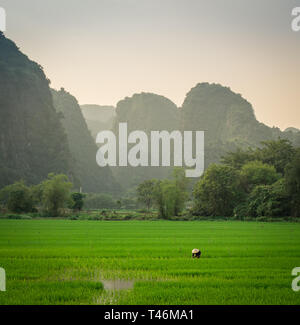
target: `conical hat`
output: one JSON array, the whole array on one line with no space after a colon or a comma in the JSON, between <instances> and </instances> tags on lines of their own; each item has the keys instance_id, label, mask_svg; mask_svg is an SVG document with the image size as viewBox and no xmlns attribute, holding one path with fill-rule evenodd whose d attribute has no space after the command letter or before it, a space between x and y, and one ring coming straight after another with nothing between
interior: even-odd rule
<instances>
[{"instance_id":1,"label":"conical hat","mask_svg":"<svg viewBox=\"0 0 300 325\"><path fill-rule=\"evenodd\" d=\"M196 249L196 248L192 250L192 254L196 254L199 253L199 249Z\"/></svg>"}]
</instances>

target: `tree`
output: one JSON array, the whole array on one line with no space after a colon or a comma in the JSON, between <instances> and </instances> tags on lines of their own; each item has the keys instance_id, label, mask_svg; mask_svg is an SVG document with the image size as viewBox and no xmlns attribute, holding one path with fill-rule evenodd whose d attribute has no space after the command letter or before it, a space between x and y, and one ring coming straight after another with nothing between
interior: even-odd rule
<instances>
[{"instance_id":1,"label":"tree","mask_svg":"<svg viewBox=\"0 0 300 325\"><path fill-rule=\"evenodd\" d=\"M174 205L174 211L175 215L179 215L179 214L183 209L185 205L185 203L188 197L187 187L188 183L188 181L185 175L185 170L182 168L178 167L173 169L173 176L175 188L175 192L174 194L175 198Z\"/></svg>"},{"instance_id":2,"label":"tree","mask_svg":"<svg viewBox=\"0 0 300 325\"><path fill-rule=\"evenodd\" d=\"M240 173L241 177L241 183L244 189L249 194L255 186L260 185L270 185L277 181L281 177L277 173L275 167L261 162L262 161L253 161L248 163L243 166Z\"/></svg>"},{"instance_id":3,"label":"tree","mask_svg":"<svg viewBox=\"0 0 300 325\"><path fill-rule=\"evenodd\" d=\"M295 150L290 141L285 139L277 139L279 140L267 141L262 142L263 148L257 148L255 153L256 159L270 165L274 166L277 172L283 174L287 165L291 162L295 154Z\"/></svg>"},{"instance_id":4,"label":"tree","mask_svg":"<svg viewBox=\"0 0 300 325\"><path fill-rule=\"evenodd\" d=\"M240 187L239 173L231 167L224 165L211 164L208 168L200 180L196 185L193 193L194 197L194 204L193 211L195 215L216 216L232 216L234 207L241 201L243 194Z\"/></svg>"},{"instance_id":5,"label":"tree","mask_svg":"<svg viewBox=\"0 0 300 325\"><path fill-rule=\"evenodd\" d=\"M154 191L154 195L156 206L158 207L159 213L159 217L164 218L162 219L167 219L173 216L177 215L176 210L176 198L177 194L176 191L176 187L174 181L168 180L164 180L160 181L157 181Z\"/></svg>"},{"instance_id":6,"label":"tree","mask_svg":"<svg viewBox=\"0 0 300 325\"><path fill-rule=\"evenodd\" d=\"M297 149L296 153L293 159L287 166L285 171L285 175L287 192L291 200L292 211L292 215L295 216L299 217L300 215L300 149Z\"/></svg>"},{"instance_id":7,"label":"tree","mask_svg":"<svg viewBox=\"0 0 300 325\"><path fill-rule=\"evenodd\" d=\"M90 209L112 209L117 207L117 203L116 202L111 195L110 195L106 193L94 193L92 194L87 194L85 200L84 204L85 208Z\"/></svg>"},{"instance_id":8,"label":"tree","mask_svg":"<svg viewBox=\"0 0 300 325\"><path fill-rule=\"evenodd\" d=\"M251 161L255 160L254 153L253 149L249 149L246 151L239 148L234 152L228 152L221 158L221 162L222 164L230 166L236 169L240 169L243 165Z\"/></svg>"},{"instance_id":9,"label":"tree","mask_svg":"<svg viewBox=\"0 0 300 325\"><path fill-rule=\"evenodd\" d=\"M75 192L77 193L71 193L73 194L71 196L72 200L71 208L76 211L81 211L84 205L84 201L85 195L81 193Z\"/></svg>"},{"instance_id":10,"label":"tree","mask_svg":"<svg viewBox=\"0 0 300 325\"><path fill-rule=\"evenodd\" d=\"M278 217L287 216L291 213L289 198L286 192L285 183L285 179L281 179L271 185L259 185L255 187L251 192L247 198L246 202L242 205L238 206L235 210L235 214L240 216L255 217L259 217L263 216L270 217ZM243 210L241 211L240 207L243 207Z\"/></svg>"},{"instance_id":11,"label":"tree","mask_svg":"<svg viewBox=\"0 0 300 325\"><path fill-rule=\"evenodd\" d=\"M149 211L154 202L154 191L156 183L156 180L146 180L138 186L137 191L137 193L138 201L142 204L146 206L148 211Z\"/></svg>"},{"instance_id":12,"label":"tree","mask_svg":"<svg viewBox=\"0 0 300 325\"><path fill-rule=\"evenodd\" d=\"M274 166L277 172L283 174L286 166L290 163L293 158L295 154L295 150L292 144L289 140L279 138L278 140L265 141L261 142L262 146L261 148L252 149L250 148L247 150L238 149L234 152L229 152L221 158L221 163L232 167L237 169L241 169L244 165L252 161L259 161L266 164Z\"/></svg>"},{"instance_id":13,"label":"tree","mask_svg":"<svg viewBox=\"0 0 300 325\"><path fill-rule=\"evenodd\" d=\"M34 208L34 201L32 193L31 188L25 185L24 181L20 181L5 187L0 191L0 200L10 211L18 213L27 212L32 212Z\"/></svg>"},{"instance_id":14,"label":"tree","mask_svg":"<svg viewBox=\"0 0 300 325\"><path fill-rule=\"evenodd\" d=\"M187 180L185 176L185 171L181 168L175 168L173 171L173 180L152 180L144 181L138 188L138 195L140 202L143 202L147 207L149 209L151 205L155 204L159 211L159 216L166 219L173 216L178 216L184 208L187 197L187 193L186 189L187 185Z\"/></svg>"},{"instance_id":15,"label":"tree","mask_svg":"<svg viewBox=\"0 0 300 325\"><path fill-rule=\"evenodd\" d=\"M68 205L71 201L70 191L73 186L73 184L69 181L67 176L62 174L58 175L52 173L48 175L48 179L43 182L42 185L43 192L42 199L43 209L47 212L49 216L56 217L62 214L62 209Z\"/></svg>"}]
</instances>

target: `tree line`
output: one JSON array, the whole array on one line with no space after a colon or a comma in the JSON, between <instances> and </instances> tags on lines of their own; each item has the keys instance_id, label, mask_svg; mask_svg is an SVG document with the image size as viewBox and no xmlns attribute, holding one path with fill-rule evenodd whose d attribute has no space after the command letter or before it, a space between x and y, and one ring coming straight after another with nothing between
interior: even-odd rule
<instances>
[{"instance_id":1,"label":"tree line","mask_svg":"<svg viewBox=\"0 0 300 325\"><path fill-rule=\"evenodd\" d=\"M131 197L115 198L111 195L106 193L82 193L74 192L74 185L65 174L58 174L50 173L48 178L39 184L29 186L22 180L14 183L5 187L0 190L0 212L26 213L32 213L37 214L42 217L63 217L70 216L71 212L76 213L80 212L83 208L87 210L116 209L134 209L138 208L136 200Z\"/></svg>"},{"instance_id":2,"label":"tree line","mask_svg":"<svg viewBox=\"0 0 300 325\"><path fill-rule=\"evenodd\" d=\"M245 150L239 149L233 152L229 152L223 156L220 164L211 164L193 188L191 199L192 203L189 214L196 216L249 218L266 217L285 217L289 216L300 217L300 149L293 147L290 141L285 139L274 140L262 142L259 148L249 148ZM164 181L152 180L143 182L137 189L139 201L149 208L152 204L157 206L161 217L167 218L173 215L179 215L182 211L188 198L186 190L186 182L182 173L177 173L173 181Z\"/></svg>"},{"instance_id":3,"label":"tree line","mask_svg":"<svg viewBox=\"0 0 300 325\"><path fill-rule=\"evenodd\" d=\"M134 210L144 206L146 210L155 209L159 217L166 219L176 216L227 217L232 217L237 219L267 217L275 218L282 217L300 217L300 148L295 148L289 140L282 139L262 142L259 148L238 149L223 156L219 164L210 164L200 179L191 187L183 168L174 168L171 179L152 179L144 181L137 187L135 192L129 193L125 196L117 199L106 193L81 193L73 192L73 185L66 175L49 174L47 179L36 185L27 186L23 180L7 186L0 190L0 207L16 213L38 213L42 216L56 217L68 214L71 210L78 212L84 208L88 210L113 209L130 209Z\"/></svg>"}]
</instances>

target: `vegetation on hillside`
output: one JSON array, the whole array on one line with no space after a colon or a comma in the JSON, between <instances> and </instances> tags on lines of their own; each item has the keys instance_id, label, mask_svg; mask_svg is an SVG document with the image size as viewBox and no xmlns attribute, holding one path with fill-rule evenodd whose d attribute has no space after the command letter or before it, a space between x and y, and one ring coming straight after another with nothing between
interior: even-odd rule
<instances>
[{"instance_id":1,"label":"vegetation on hillside","mask_svg":"<svg viewBox=\"0 0 300 325\"><path fill-rule=\"evenodd\" d=\"M61 91L52 90L52 94L55 108L61 117L61 122L65 130L71 154L74 159L74 170L78 180L77 190L80 186L84 192L88 193L92 192L97 193L105 192L114 193L118 193L120 190L120 186L114 179L111 170L107 167L101 168L97 165L96 160L97 146L89 131L86 123L83 117L81 109L75 97L70 94L63 89L59 90Z\"/></svg>"},{"instance_id":2,"label":"vegetation on hillside","mask_svg":"<svg viewBox=\"0 0 300 325\"><path fill-rule=\"evenodd\" d=\"M51 172L65 173L74 181L74 174L72 160L68 146L67 139L57 113L54 108L48 80L45 75L41 66L31 60L18 49L14 42L8 39L0 31L0 118L1 122L0 137L0 188L4 186L23 179L32 184L37 184Z\"/></svg>"},{"instance_id":3,"label":"vegetation on hillside","mask_svg":"<svg viewBox=\"0 0 300 325\"><path fill-rule=\"evenodd\" d=\"M300 148L295 149L288 140L282 139L275 141L263 142L261 147L255 149L239 150L228 153L222 159L222 164L217 165L213 164L206 170L203 176L196 185L194 192L194 202L193 213L197 215L215 216L226 215L238 218L249 217L278 217L289 216L300 217L299 201L300 193Z\"/></svg>"},{"instance_id":4,"label":"vegetation on hillside","mask_svg":"<svg viewBox=\"0 0 300 325\"><path fill-rule=\"evenodd\" d=\"M249 148L260 147L264 141L276 140L279 138L290 140L294 146L300 147L300 133L288 132L281 132L279 128L273 127L269 127L264 124L257 121L252 105L239 94L234 93L230 88L222 86L218 84L200 83L195 86L187 95L181 109L184 130L205 130L205 164L206 168L212 163L219 163L222 156L229 152L234 152L239 148L245 150Z\"/></svg>"},{"instance_id":5,"label":"vegetation on hillside","mask_svg":"<svg viewBox=\"0 0 300 325\"><path fill-rule=\"evenodd\" d=\"M116 113L113 128L114 133L118 139L119 131L118 133L119 123L127 122L128 128L128 134L133 131L140 130L145 132L150 139L150 132L155 130L160 131L164 130L168 131L179 130L180 128L179 111L175 104L165 97L150 93L141 93L126 98L117 104ZM129 167L114 167L112 170L117 180L126 188L130 187L133 188L143 181L148 179L156 178L161 179L170 177L172 172L172 168L166 167ZM128 145L128 151L132 146L134 145ZM150 145L149 147L149 157L150 155Z\"/></svg>"}]
</instances>

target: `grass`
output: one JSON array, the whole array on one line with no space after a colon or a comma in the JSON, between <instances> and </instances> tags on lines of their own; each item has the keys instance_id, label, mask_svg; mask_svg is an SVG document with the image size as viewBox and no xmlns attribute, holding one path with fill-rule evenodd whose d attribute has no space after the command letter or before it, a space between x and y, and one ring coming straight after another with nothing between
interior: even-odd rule
<instances>
[{"instance_id":1,"label":"grass","mask_svg":"<svg viewBox=\"0 0 300 325\"><path fill-rule=\"evenodd\" d=\"M300 223L274 223L227 221L176 222L168 221L112 221L60 220L2 220L0 222L0 267L5 268L7 276L7 292L0 292L0 304L142 304L300 304L300 292L294 292L291 288L292 277L291 272L293 268L300 265ZM103 290L101 279L135 279L135 284L133 289L111 293ZM198 260L191 259L191 250L196 247L202 250L202 257Z\"/></svg>"}]
</instances>

